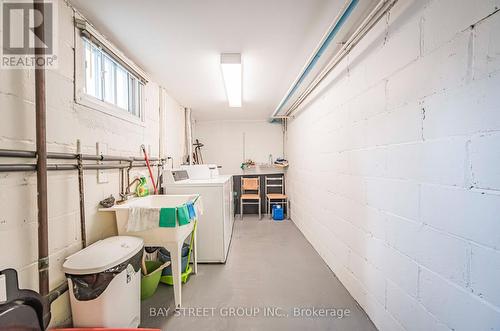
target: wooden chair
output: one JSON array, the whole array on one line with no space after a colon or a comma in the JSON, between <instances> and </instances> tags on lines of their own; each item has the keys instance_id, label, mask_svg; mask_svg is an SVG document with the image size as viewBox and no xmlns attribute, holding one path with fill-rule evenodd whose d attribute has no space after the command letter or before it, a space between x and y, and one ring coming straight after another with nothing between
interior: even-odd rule
<instances>
[{"instance_id":1,"label":"wooden chair","mask_svg":"<svg viewBox=\"0 0 500 331\"><path fill-rule=\"evenodd\" d=\"M241 187L240 210L240 214L241 220L243 217L243 209L244 205L253 205L258 204L259 218L261 220L261 209L260 186L260 181L258 177L256 178L252 177L252 178L241 177Z\"/></svg>"},{"instance_id":2,"label":"wooden chair","mask_svg":"<svg viewBox=\"0 0 500 331\"><path fill-rule=\"evenodd\" d=\"M272 218L272 214L271 205L274 204L280 204L284 208L286 204L286 210L287 220L289 217L289 202L288 197L285 193L284 186L284 177L267 177L266 175L265 180L266 206L266 210L270 218ZM279 193L274 192L270 192L270 190L277 190L271 188L279 188Z\"/></svg>"}]
</instances>

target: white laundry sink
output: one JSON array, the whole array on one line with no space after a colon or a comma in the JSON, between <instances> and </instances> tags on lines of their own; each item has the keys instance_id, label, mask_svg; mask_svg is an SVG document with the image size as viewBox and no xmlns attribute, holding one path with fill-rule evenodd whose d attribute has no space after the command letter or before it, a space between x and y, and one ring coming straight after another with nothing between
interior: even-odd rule
<instances>
[{"instance_id":1,"label":"white laundry sink","mask_svg":"<svg viewBox=\"0 0 500 331\"><path fill-rule=\"evenodd\" d=\"M173 227L160 227L142 231L133 232L127 231L128 218L129 208L171 208L180 206L190 201L194 201L200 195L151 195L145 197L133 198L123 204L114 206L110 208L102 208L101 211L114 211L116 214L116 222L118 235L134 236L143 238L145 246L164 246L164 242L183 240L192 232L194 223L190 223L185 225Z\"/></svg>"},{"instance_id":2,"label":"white laundry sink","mask_svg":"<svg viewBox=\"0 0 500 331\"><path fill-rule=\"evenodd\" d=\"M194 236L192 253L193 257L193 274L197 273L197 232L194 226L195 222L191 222L185 225L178 225L175 227L158 227L142 231L127 231L127 227L130 208L171 208L180 206L190 201L200 199L199 195L153 195L131 199L125 203L108 208L101 208L100 211L110 212L111 211L115 212L118 235L133 236L143 238L145 246L157 246L164 247L170 252L171 258L174 289L175 304L176 308L181 308L181 251L182 245L186 238L193 232Z\"/></svg>"}]
</instances>

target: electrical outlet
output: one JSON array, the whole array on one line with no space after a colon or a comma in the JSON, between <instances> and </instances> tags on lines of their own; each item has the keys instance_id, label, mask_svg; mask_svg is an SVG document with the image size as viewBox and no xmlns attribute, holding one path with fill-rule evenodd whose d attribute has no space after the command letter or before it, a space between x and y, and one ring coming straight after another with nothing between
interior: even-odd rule
<instances>
[{"instance_id":1,"label":"electrical outlet","mask_svg":"<svg viewBox=\"0 0 500 331\"><path fill-rule=\"evenodd\" d=\"M97 182L100 183L108 183L109 181L108 177L107 170L97 170ZM107 155L108 153L108 145L104 143L96 142L96 147L97 155ZM103 162L98 161L98 164L101 164Z\"/></svg>"}]
</instances>

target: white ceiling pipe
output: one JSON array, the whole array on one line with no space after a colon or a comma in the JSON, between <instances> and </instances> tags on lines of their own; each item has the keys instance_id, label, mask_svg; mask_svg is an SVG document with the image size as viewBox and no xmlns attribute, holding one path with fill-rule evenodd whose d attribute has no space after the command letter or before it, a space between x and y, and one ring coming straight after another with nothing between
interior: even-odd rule
<instances>
[{"instance_id":1,"label":"white ceiling pipe","mask_svg":"<svg viewBox=\"0 0 500 331\"><path fill-rule=\"evenodd\" d=\"M360 0L347 0L342 9L329 28L300 72L273 113L271 117L274 118L281 116L282 109L287 103L292 95L295 94L297 90L306 78L314 68L318 61L330 44L333 39L337 34L358 4Z\"/></svg>"},{"instance_id":2,"label":"white ceiling pipe","mask_svg":"<svg viewBox=\"0 0 500 331\"><path fill-rule=\"evenodd\" d=\"M185 108L185 128L187 151L188 155L189 165L193 165L193 146L192 127L192 123L191 108Z\"/></svg>"},{"instance_id":3,"label":"white ceiling pipe","mask_svg":"<svg viewBox=\"0 0 500 331\"><path fill-rule=\"evenodd\" d=\"M292 116L302 103L324 79L340 62L359 42L371 29L392 7L398 0L381 0L374 9L367 17L340 50L307 88L288 110L285 116Z\"/></svg>"}]
</instances>

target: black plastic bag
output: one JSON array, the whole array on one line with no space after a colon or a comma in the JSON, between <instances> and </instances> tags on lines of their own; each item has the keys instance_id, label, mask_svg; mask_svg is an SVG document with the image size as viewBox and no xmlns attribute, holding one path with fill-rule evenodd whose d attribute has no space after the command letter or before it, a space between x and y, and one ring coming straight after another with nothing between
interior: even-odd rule
<instances>
[{"instance_id":1,"label":"black plastic bag","mask_svg":"<svg viewBox=\"0 0 500 331\"><path fill-rule=\"evenodd\" d=\"M86 301L95 299L104 292L114 277L126 269L129 264L133 267L134 271L138 272L140 269L143 252L142 248L138 253L131 258L114 267L98 273L83 275L76 275L66 274L72 281L72 289L76 299L80 301Z\"/></svg>"}]
</instances>

